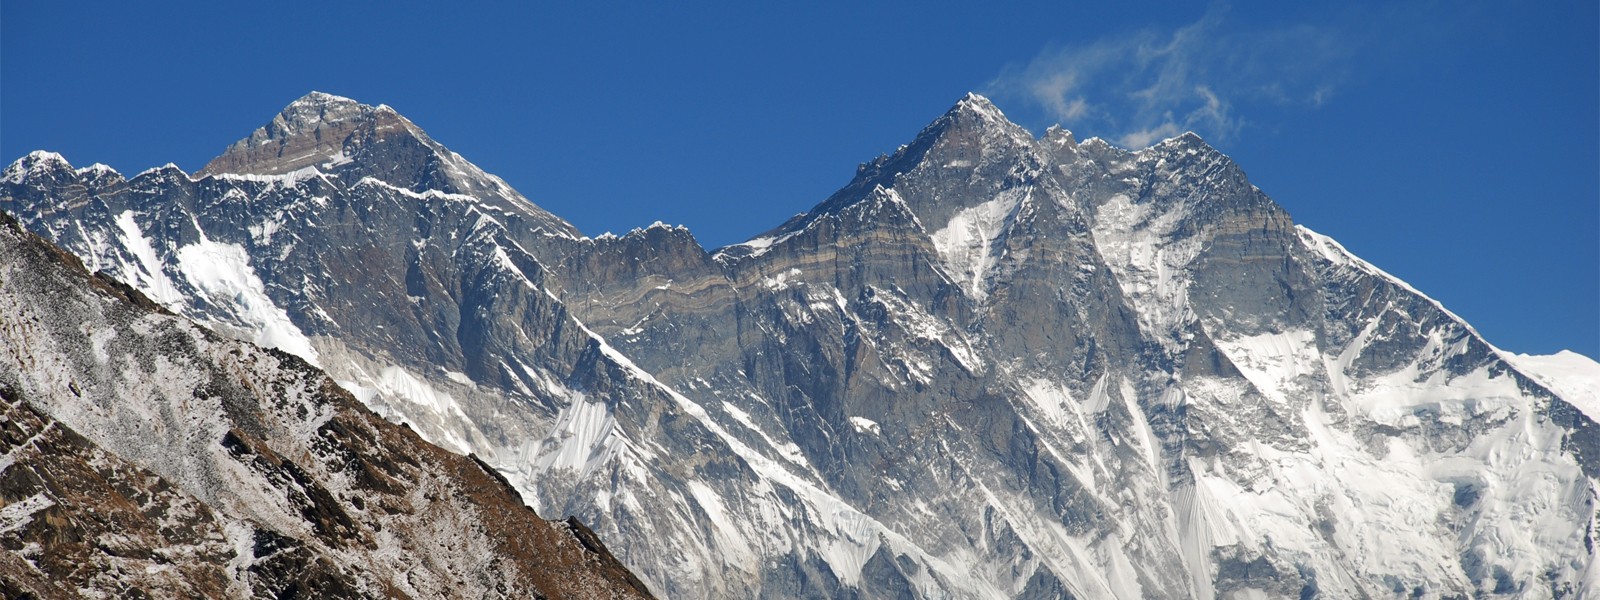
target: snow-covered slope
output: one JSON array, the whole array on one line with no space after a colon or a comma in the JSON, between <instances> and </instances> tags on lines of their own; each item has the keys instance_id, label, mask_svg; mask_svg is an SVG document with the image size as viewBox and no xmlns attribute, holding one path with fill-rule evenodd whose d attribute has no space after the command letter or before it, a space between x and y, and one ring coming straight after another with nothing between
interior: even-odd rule
<instances>
[{"instance_id":1,"label":"snow-covered slope","mask_svg":"<svg viewBox=\"0 0 1600 600\"><path fill-rule=\"evenodd\" d=\"M901 149L863 165L852 182L810 211L748 242L708 253L687 230L663 225L587 239L493 185L467 186L448 176L375 177L372 173L475 173L391 111L313 95L298 103L194 177L166 168L133 178L73 168L57 155L29 155L0 176L0 207L178 312L243 338L303 349L371 406L449 448L477 453L543 513L580 515L654 588L674 597L1567 597L1591 593L1600 573L1592 550L1600 429L1573 394L1529 377L1441 305L1294 221L1225 156L1191 133L1133 152L1053 128L1035 139L979 95L966 96Z\"/></svg>"},{"instance_id":2,"label":"snow-covered slope","mask_svg":"<svg viewBox=\"0 0 1600 600\"><path fill-rule=\"evenodd\" d=\"M1600 363L1586 356L1567 350L1550 355L1538 355L1518 354L1507 357L1514 365L1546 386L1562 398L1576 407L1592 420L1600 420Z\"/></svg>"}]
</instances>

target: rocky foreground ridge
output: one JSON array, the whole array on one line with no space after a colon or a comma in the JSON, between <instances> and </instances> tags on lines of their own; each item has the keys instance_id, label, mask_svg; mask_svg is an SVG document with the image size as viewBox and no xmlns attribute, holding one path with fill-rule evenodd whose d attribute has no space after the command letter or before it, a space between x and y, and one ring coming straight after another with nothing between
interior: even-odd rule
<instances>
[{"instance_id":1,"label":"rocky foreground ridge","mask_svg":"<svg viewBox=\"0 0 1600 600\"><path fill-rule=\"evenodd\" d=\"M12 598L143 597L402 598L647 598L651 595L580 522L541 520L500 476L475 459L448 453L372 413L320 372L295 356L224 338L166 311L123 283L87 272L76 258L21 228L15 220L0 214L0 457L0 596Z\"/></svg>"}]
</instances>

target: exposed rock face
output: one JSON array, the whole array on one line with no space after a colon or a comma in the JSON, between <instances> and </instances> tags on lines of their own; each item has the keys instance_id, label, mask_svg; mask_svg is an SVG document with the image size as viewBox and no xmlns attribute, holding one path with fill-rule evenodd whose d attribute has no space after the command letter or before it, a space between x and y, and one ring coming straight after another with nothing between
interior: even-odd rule
<instances>
[{"instance_id":1,"label":"exposed rock face","mask_svg":"<svg viewBox=\"0 0 1600 600\"><path fill-rule=\"evenodd\" d=\"M555 236L572 236L577 231L564 221L533 205L499 178L486 173L433 140L418 127L386 105L366 106L350 99L314 91L289 105L268 124L232 145L198 172L197 176L225 174L271 176L316 170L352 186L369 177L390 185L416 192L432 191L469 195L478 201L504 210L518 231L533 229Z\"/></svg>"},{"instance_id":2,"label":"exposed rock face","mask_svg":"<svg viewBox=\"0 0 1600 600\"><path fill-rule=\"evenodd\" d=\"M217 336L153 305L137 292L111 280L91 277L76 259L25 231L15 221L0 214L0 448L5 451L0 483L0 588L6 596L284 597L377 598L509 597L642 598L650 594L580 523L539 519L502 478L475 460L444 452L402 427L384 421L299 358Z\"/></svg>"},{"instance_id":3,"label":"exposed rock face","mask_svg":"<svg viewBox=\"0 0 1600 600\"><path fill-rule=\"evenodd\" d=\"M743 244L708 252L685 229L661 226L585 239L506 197L423 177L375 179L391 165L420 164L449 152L428 143L297 168L279 157L330 151L288 124L323 98L304 99L193 178L170 168L123 179L40 154L15 162L0 179L0 207L179 314L317 361L369 405L452 450L475 453L505 476L543 514L578 514L652 587L674 597L1552 597L1588 593L1600 575L1592 547L1600 430L1590 416L1520 372L1465 324L1431 300L1294 222L1229 159L1191 133L1135 152L1054 129L1035 139L980 96L968 96L895 153L863 165L852 182L809 212ZM387 109L341 105L336 110L375 115Z\"/></svg>"}]
</instances>

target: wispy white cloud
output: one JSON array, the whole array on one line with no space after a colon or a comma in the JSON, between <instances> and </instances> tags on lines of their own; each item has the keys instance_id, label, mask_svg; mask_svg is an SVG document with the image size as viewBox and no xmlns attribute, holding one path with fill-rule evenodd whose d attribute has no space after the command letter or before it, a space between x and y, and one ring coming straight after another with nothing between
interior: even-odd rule
<instances>
[{"instance_id":1,"label":"wispy white cloud","mask_svg":"<svg viewBox=\"0 0 1600 600\"><path fill-rule=\"evenodd\" d=\"M1245 30L1228 21L1226 8L1215 6L1197 21L1171 30L1146 30L1103 38L1084 44L1046 48L1027 64L1009 67L987 85L988 92L1001 96L1019 97L1034 103L1063 125L1096 133L1126 147L1137 148L1192 130L1212 140L1227 140L1254 123L1240 114L1261 106L1316 108L1334 98L1351 53L1351 42L1336 29L1306 25L1292 25L1263 30Z\"/></svg>"}]
</instances>

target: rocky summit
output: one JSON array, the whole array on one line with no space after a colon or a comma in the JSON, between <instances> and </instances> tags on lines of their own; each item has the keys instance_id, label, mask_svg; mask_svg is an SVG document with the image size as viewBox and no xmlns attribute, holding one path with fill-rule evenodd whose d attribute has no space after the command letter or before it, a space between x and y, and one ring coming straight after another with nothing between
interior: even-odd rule
<instances>
[{"instance_id":1,"label":"rocky summit","mask_svg":"<svg viewBox=\"0 0 1600 600\"><path fill-rule=\"evenodd\" d=\"M1594 545L1600 464L1600 398L1577 378L1600 378L1600 367L1504 354L1435 301L1293 220L1230 159L1192 133L1133 151L1055 128L1035 137L981 96L968 95L896 151L861 165L851 182L809 211L739 245L706 250L687 229L663 225L589 238L430 138L393 109L313 92L193 175L169 166L127 178L101 165L77 169L60 156L36 151L0 172L0 209L78 257L102 282L122 282L155 305L220 334L282 351L229 360L223 375L266 363L321 367L336 381L268 421L297 432L319 423L322 402L351 397L440 447L481 460L541 515L577 517L650 589L669 597L952 598L1562 598L1600 593ZM61 443L60 453L112 452L175 484L160 506L227 506L216 498L271 494L233 485L199 457L245 456L269 471L298 457L349 453L344 440L279 451L242 415L215 435ZM29 397L78 381L19 357L3 381L48 381L12 387L13 421L96 432L139 420ZM239 523L226 513L185 509L184 531L153 528L187 553L226 553ZM337 490L311 512L281 509L274 518L385 537ZM91 327L59 333L74 357L127 355ZM434 528L500 533L503 525L456 514ZM223 343L168 316L163 320L206 349ZM438 559L467 560L497 542L481 541ZM400 454L376 465L420 477ZM39 564L19 539L10 565ZM240 580L227 570L193 575L220 584ZM110 485L105 469L73 486Z\"/></svg>"}]
</instances>

